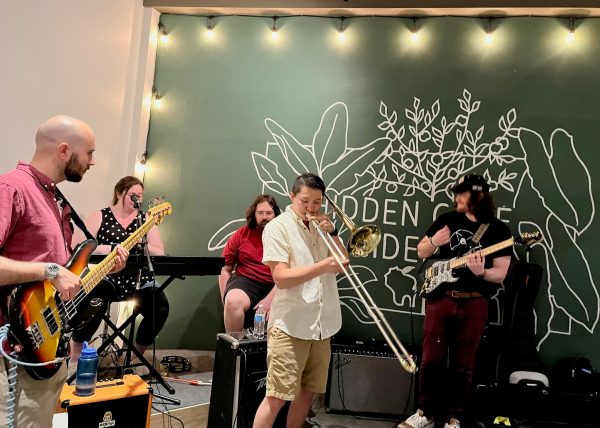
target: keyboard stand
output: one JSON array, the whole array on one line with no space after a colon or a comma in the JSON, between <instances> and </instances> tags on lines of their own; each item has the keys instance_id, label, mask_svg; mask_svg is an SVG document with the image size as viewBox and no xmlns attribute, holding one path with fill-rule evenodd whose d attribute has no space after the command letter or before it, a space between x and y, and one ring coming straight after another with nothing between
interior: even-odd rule
<instances>
[{"instance_id":1,"label":"keyboard stand","mask_svg":"<svg viewBox=\"0 0 600 428\"><path fill-rule=\"evenodd\" d=\"M137 356L141 363L149 369L152 378L155 378L170 394L174 394L175 390L169 385L154 367L135 347L133 343L133 333L128 337L122 333L132 322L133 324L140 311L134 308L133 312L119 327L108 317L106 313L102 315L103 320L113 332L97 349L99 355L109 346L113 345L116 338L120 337L123 342L127 347L127 353L124 368L130 367L130 356L132 351ZM181 275L170 275L155 292L163 291L174 279L186 279ZM76 374L74 373L66 379L68 385L75 379ZM135 328L132 324L131 329Z\"/></svg>"}]
</instances>

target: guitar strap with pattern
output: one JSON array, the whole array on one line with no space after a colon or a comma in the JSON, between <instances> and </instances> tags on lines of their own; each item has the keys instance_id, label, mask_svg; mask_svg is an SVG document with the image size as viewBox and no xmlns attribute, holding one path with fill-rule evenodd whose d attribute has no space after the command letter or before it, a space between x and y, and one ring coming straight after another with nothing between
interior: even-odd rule
<instances>
[{"instance_id":1,"label":"guitar strap with pattern","mask_svg":"<svg viewBox=\"0 0 600 428\"><path fill-rule=\"evenodd\" d=\"M480 225L478 229L473 236L471 240L471 242L477 245L481 239L483 235L488 228L489 227L489 223L484 223Z\"/></svg>"}]
</instances>

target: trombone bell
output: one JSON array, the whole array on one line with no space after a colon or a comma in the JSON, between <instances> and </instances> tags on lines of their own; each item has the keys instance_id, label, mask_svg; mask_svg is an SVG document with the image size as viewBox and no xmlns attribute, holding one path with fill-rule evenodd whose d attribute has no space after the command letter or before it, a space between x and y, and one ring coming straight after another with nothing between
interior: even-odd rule
<instances>
[{"instance_id":1,"label":"trombone bell","mask_svg":"<svg viewBox=\"0 0 600 428\"><path fill-rule=\"evenodd\" d=\"M373 251L374 251L381 239L381 233L379 227L373 224L369 224L358 227L354 230L347 244L348 253L356 257L365 257Z\"/></svg>"}]
</instances>

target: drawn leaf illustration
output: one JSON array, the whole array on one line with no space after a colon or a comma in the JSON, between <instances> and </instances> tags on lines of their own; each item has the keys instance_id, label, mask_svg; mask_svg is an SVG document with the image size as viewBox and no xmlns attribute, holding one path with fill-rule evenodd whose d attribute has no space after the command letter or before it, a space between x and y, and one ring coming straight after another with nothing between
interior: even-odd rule
<instances>
[{"instance_id":1,"label":"drawn leaf illustration","mask_svg":"<svg viewBox=\"0 0 600 428\"><path fill-rule=\"evenodd\" d=\"M552 133L551 140L550 163L555 174L556 182L559 187L561 192L572 208L577 222L571 225L576 228L580 234L591 224L595 209L594 200L592 196L591 182L591 178L586 166L578 154L574 144L572 135L561 129L557 129Z\"/></svg>"},{"instance_id":2,"label":"drawn leaf illustration","mask_svg":"<svg viewBox=\"0 0 600 428\"><path fill-rule=\"evenodd\" d=\"M386 118L387 118L387 105L382 101L380 101L380 106L379 111L380 115Z\"/></svg>"},{"instance_id":3,"label":"drawn leaf illustration","mask_svg":"<svg viewBox=\"0 0 600 428\"><path fill-rule=\"evenodd\" d=\"M518 140L525 155L525 159L527 166L527 172L531 180L532 187L537 193L545 207L559 218L562 222L573 225L577 224L577 216L573 209L573 207L565 197L555 180L549 178L556 177L550 161L550 155L545 146L542 137L536 132L522 127L519 132Z\"/></svg>"},{"instance_id":4,"label":"drawn leaf illustration","mask_svg":"<svg viewBox=\"0 0 600 428\"><path fill-rule=\"evenodd\" d=\"M208 246L208 251L215 251L225 247L226 244L231 235L241 226L246 223L246 218L232 220L227 223L218 230L212 237L209 241Z\"/></svg>"},{"instance_id":5,"label":"drawn leaf illustration","mask_svg":"<svg viewBox=\"0 0 600 428\"><path fill-rule=\"evenodd\" d=\"M389 143L386 139L382 138L370 142L363 147L348 149L342 158L334 165L326 167L322 172L323 178L327 182L329 187L334 187L340 192L353 186L356 182L356 177L365 173L350 174L350 171L364 171L384 153L388 147Z\"/></svg>"},{"instance_id":6,"label":"drawn leaf illustration","mask_svg":"<svg viewBox=\"0 0 600 428\"><path fill-rule=\"evenodd\" d=\"M345 104L338 102L329 107L322 116L319 126L313 137L313 151L319 167L319 171L323 171L328 165L334 164L345 152L347 145L348 119L348 113Z\"/></svg>"},{"instance_id":7,"label":"drawn leaf illustration","mask_svg":"<svg viewBox=\"0 0 600 428\"><path fill-rule=\"evenodd\" d=\"M286 195L288 195L292 185L293 181L299 174L290 164L284 156L281 150L281 147L274 143L269 143L266 150L265 155L268 159L277 165L278 169L280 175L286 179Z\"/></svg>"},{"instance_id":8,"label":"drawn leaf illustration","mask_svg":"<svg viewBox=\"0 0 600 428\"><path fill-rule=\"evenodd\" d=\"M599 319L598 292L594 286L589 265L582 251L573 239L566 227L555 216L550 215L547 222L547 232L551 237L552 246L550 247L553 264L553 269L557 274L552 277L552 294L558 306L572 317L573 321L581 325L591 333ZM595 296L595 299L589 298L583 299L579 296Z\"/></svg>"},{"instance_id":9,"label":"drawn leaf illustration","mask_svg":"<svg viewBox=\"0 0 600 428\"><path fill-rule=\"evenodd\" d=\"M345 308L350 311L355 318L360 322L364 324L374 324L373 319L369 315L361 300L357 297L352 295L348 292L340 293L340 300L341 306Z\"/></svg>"},{"instance_id":10,"label":"drawn leaf illustration","mask_svg":"<svg viewBox=\"0 0 600 428\"><path fill-rule=\"evenodd\" d=\"M287 187L286 180L279 172L278 165L266 157L266 156L256 152L252 152L252 157L257 174L264 185L273 192L282 195L287 195Z\"/></svg>"},{"instance_id":11,"label":"drawn leaf illustration","mask_svg":"<svg viewBox=\"0 0 600 428\"><path fill-rule=\"evenodd\" d=\"M373 323L372 319L369 315L362 301L358 298L356 293L345 276L341 276L338 280L338 288L342 305L352 312L355 317L365 323ZM360 280L368 291L368 285L371 283L377 283L377 276L372 270L364 266L358 265L353 265L353 268Z\"/></svg>"},{"instance_id":12,"label":"drawn leaf illustration","mask_svg":"<svg viewBox=\"0 0 600 428\"><path fill-rule=\"evenodd\" d=\"M383 131L387 131L386 130L391 127L390 126L389 122L387 121L388 120L384 121L379 124L378 123L378 128ZM392 132L394 131L389 131Z\"/></svg>"},{"instance_id":13,"label":"drawn leaf illustration","mask_svg":"<svg viewBox=\"0 0 600 428\"><path fill-rule=\"evenodd\" d=\"M318 171L316 161L309 146L305 146L301 144L290 134L277 123L270 119L265 119L265 125L272 135L275 141L280 147L287 161L296 172L297 175L309 171Z\"/></svg>"}]
</instances>

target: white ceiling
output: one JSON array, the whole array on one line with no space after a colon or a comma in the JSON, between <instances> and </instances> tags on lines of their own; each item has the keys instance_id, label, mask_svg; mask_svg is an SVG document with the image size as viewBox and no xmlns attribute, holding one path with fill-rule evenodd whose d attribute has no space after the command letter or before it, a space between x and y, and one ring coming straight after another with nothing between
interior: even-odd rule
<instances>
[{"instance_id":1,"label":"white ceiling","mask_svg":"<svg viewBox=\"0 0 600 428\"><path fill-rule=\"evenodd\" d=\"M197 15L249 15L276 16L297 15L320 16L487 16L550 16L581 17L600 16L600 0L436 0L287 0L257 0L253 1L245 0L144 0L144 6L154 8L162 13Z\"/></svg>"}]
</instances>

